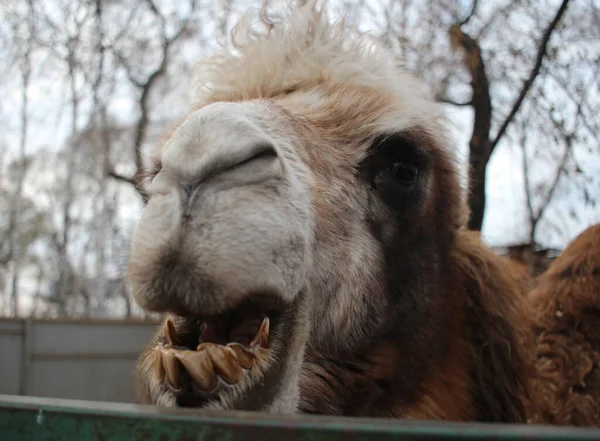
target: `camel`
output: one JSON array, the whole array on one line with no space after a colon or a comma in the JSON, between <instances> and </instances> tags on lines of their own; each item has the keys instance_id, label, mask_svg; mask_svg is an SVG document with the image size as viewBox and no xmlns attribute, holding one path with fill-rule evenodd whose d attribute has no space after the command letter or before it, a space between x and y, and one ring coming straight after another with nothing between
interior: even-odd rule
<instances>
[{"instance_id":1,"label":"camel","mask_svg":"<svg viewBox=\"0 0 600 441\"><path fill-rule=\"evenodd\" d=\"M248 12L234 29L231 48L224 47L198 65L195 104L159 147L146 180L149 199L132 239L128 271L129 283L136 300L144 309L166 313L166 318L141 355L135 372L140 402L157 406L433 420L523 423L540 420L545 414L539 399L535 347L525 283L508 260L495 254L476 233L467 230L466 192L459 183L459 167L443 113L414 78L402 71L392 53L374 39L330 18L314 1L290 7L282 18L268 12L267 7Z\"/></svg>"},{"instance_id":2,"label":"camel","mask_svg":"<svg viewBox=\"0 0 600 441\"><path fill-rule=\"evenodd\" d=\"M581 232L563 251L544 273L536 279L527 299L531 314L530 318L531 330L536 338L536 372L538 379L537 401L540 405L541 421L554 424L565 424L581 426L600 426L600 224L595 224Z\"/></svg>"}]
</instances>

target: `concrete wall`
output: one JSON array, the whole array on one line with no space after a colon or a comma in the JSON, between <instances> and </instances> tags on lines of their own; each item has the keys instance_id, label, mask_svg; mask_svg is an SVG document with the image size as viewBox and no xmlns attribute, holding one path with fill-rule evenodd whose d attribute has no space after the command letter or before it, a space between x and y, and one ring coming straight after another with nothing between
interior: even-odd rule
<instances>
[{"instance_id":1,"label":"concrete wall","mask_svg":"<svg viewBox=\"0 0 600 441\"><path fill-rule=\"evenodd\" d=\"M56 398L120 402L134 402L133 371L138 354L149 341L157 326L156 321L112 320L36 320L0 319L0 394L23 395Z\"/></svg>"}]
</instances>

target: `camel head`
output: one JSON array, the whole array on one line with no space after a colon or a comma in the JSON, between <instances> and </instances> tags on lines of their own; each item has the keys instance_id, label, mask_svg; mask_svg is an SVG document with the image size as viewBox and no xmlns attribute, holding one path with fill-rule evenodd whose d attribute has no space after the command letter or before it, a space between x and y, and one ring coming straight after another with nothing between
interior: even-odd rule
<instances>
[{"instance_id":1,"label":"camel head","mask_svg":"<svg viewBox=\"0 0 600 441\"><path fill-rule=\"evenodd\" d=\"M464 345L448 341L466 321L462 308L465 298L451 293L460 284L453 257L457 235L465 220L464 200L441 112L415 81L398 67L394 56L374 40L327 18L311 1L280 20L262 11L258 20L249 13L234 31L233 46L200 63L196 104L156 153L157 164L148 187L150 198L135 233L131 247L129 278L136 301L146 309L171 314L167 330L156 338L165 347L141 366L146 401L162 404L294 412L299 406L303 359L316 354L339 355L394 344L389 356L406 375L394 384L402 395L411 383L420 384L449 349L464 353Z\"/></svg>"}]
</instances>

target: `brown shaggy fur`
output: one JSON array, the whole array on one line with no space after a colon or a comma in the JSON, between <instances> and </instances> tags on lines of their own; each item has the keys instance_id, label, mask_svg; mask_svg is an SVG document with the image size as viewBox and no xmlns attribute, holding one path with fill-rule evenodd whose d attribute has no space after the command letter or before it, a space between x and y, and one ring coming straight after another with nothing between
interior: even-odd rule
<instances>
[{"instance_id":1,"label":"brown shaggy fur","mask_svg":"<svg viewBox=\"0 0 600 441\"><path fill-rule=\"evenodd\" d=\"M532 364L533 348L527 334L521 300L525 293L523 283L511 270L511 261L498 256L482 243L477 233L460 231L456 240L458 247L452 254L455 268L450 272L453 302L445 307L452 308L452 320L446 323L440 334L431 336L446 342L445 351L428 370L422 384L414 395L406 396L404 391L413 389L406 383L419 377L412 371L415 361L430 357L420 345L411 346L389 339L350 353L333 354L307 351L301 384L301 411L309 413L404 418L422 420L474 421L525 423L532 404L530 380L534 375ZM421 333L439 332L433 327L419 329Z\"/></svg>"},{"instance_id":2,"label":"brown shaggy fur","mask_svg":"<svg viewBox=\"0 0 600 441\"><path fill-rule=\"evenodd\" d=\"M537 397L542 411L541 419L547 423L586 426L600 426L600 223L587 229L574 239L564 251L536 281L536 285L528 297L532 320L532 331L537 338L536 361L539 389Z\"/></svg>"}]
</instances>

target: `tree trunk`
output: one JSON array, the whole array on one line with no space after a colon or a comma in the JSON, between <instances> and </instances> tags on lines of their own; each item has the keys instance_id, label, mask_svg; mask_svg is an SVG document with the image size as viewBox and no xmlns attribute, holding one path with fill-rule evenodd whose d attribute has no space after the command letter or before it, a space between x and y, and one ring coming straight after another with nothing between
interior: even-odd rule
<instances>
[{"instance_id":1,"label":"tree trunk","mask_svg":"<svg viewBox=\"0 0 600 441\"><path fill-rule=\"evenodd\" d=\"M26 152L28 129L28 92L31 74L30 51L31 43L29 40L22 62L22 88L21 99L22 103L21 114L20 155L20 168L17 180L17 185L11 211L9 215L9 229L10 239L9 258L12 265L11 288L11 312L14 317L19 316L19 286L22 255L20 221L22 206L23 189L28 166L27 161ZM30 10L29 20L32 20L32 8L29 4Z\"/></svg>"},{"instance_id":2,"label":"tree trunk","mask_svg":"<svg viewBox=\"0 0 600 441\"><path fill-rule=\"evenodd\" d=\"M472 92L471 105L474 111L474 117L473 130L469 145L470 149L469 162L469 192L468 201L471 212L468 227L473 230L481 230L484 218L486 199L485 187L486 167L491 153L490 142L490 131L492 115L492 106L488 80L480 48L477 41L462 31L459 26L452 26L450 30L451 43L455 47L461 47L465 53L465 64L470 73Z\"/></svg>"},{"instance_id":3,"label":"tree trunk","mask_svg":"<svg viewBox=\"0 0 600 441\"><path fill-rule=\"evenodd\" d=\"M485 190L486 180L486 164L474 159L471 150L470 161L469 159L471 170L469 175L470 185L470 191L468 197L468 203L470 210L470 217L468 223L468 229L479 231L482 229L486 204L486 194Z\"/></svg>"},{"instance_id":4,"label":"tree trunk","mask_svg":"<svg viewBox=\"0 0 600 441\"><path fill-rule=\"evenodd\" d=\"M464 20L460 25L452 25L449 31L451 44L455 48L461 48L465 51L464 63L471 76L472 96L471 102L474 112L474 120L472 136L470 141L469 172L469 195L468 200L471 213L468 225L470 229L480 231L483 225L486 202L485 188L486 184L486 169L492 153L514 118L540 71L545 56L548 42L566 10L569 0L563 0L553 19L547 27L539 43L535 62L516 99L494 138L489 137L492 117L492 106L490 92L490 87L481 53L481 49L477 41L464 32L461 28L468 20ZM476 6L475 1L470 16L474 13Z\"/></svg>"}]
</instances>

